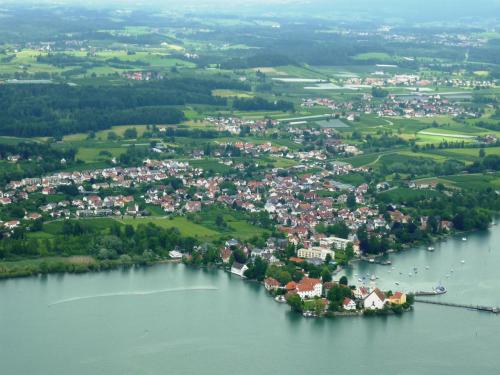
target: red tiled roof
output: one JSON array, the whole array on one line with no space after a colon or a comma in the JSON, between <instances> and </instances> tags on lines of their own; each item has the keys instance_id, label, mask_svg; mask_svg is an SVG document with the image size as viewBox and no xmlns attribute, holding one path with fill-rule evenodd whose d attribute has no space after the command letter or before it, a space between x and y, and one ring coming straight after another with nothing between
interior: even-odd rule
<instances>
[{"instance_id":1,"label":"red tiled roof","mask_svg":"<svg viewBox=\"0 0 500 375\"><path fill-rule=\"evenodd\" d=\"M280 284L277 280L271 277L269 277L264 280L264 282L265 284L271 286L279 286Z\"/></svg>"},{"instance_id":2,"label":"red tiled roof","mask_svg":"<svg viewBox=\"0 0 500 375\"><path fill-rule=\"evenodd\" d=\"M343 301L343 305L347 305L351 303L352 301L350 298L346 297L345 297Z\"/></svg>"},{"instance_id":3,"label":"red tiled roof","mask_svg":"<svg viewBox=\"0 0 500 375\"><path fill-rule=\"evenodd\" d=\"M300 291L310 291L314 290L315 285L319 284L321 283L320 279L319 279L304 277L297 285L297 290Z\"/></svg>"}]
</instances>

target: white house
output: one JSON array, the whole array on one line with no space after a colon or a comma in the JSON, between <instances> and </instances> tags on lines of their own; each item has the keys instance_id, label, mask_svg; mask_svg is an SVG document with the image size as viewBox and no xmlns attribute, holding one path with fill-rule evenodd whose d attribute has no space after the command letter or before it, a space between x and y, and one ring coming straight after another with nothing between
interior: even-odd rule
<instances>
[{"instance_id":1,"label":"white house","mask_svg":"<svg viewBox=\"0 0 500 375\"><path fill-rule=\"evenodd\" d=\"M298 295L303 299L308 298L321 297L323 289L322 288L322 284L320 279L310 278L305 277L297 284L296 289Z\"/></svg>"},{"instance_id":2,"label":"white house","mask_svg":"<svg viewBox=\"0 0 500 375\"><path fill-rule=\"evenodd\" d=\"M350 311L355 310L356 310L356 303L352 300L351 299L346 297L343 302L343 306L344 310Z\"/></svg>"},{"instance_id":3,"label":"white house","mask_svg":"<svg viewBox=\"0 0 500 375\"><path fill-rule=\"evenodd\" d=\"M244 273L248 268L249 267L245 264L243 264L236 262L234 262L231 268L231 273L237 275L241 277L245 277L244 274Z\"/></svg>"},{"instance_id":4,"label":"white house","mask_svg":"<svg viewBox=\"0 0 500 375\"><path fill-rule=\"evenodd\" d=\"M370 309L374 310L379 309L383 309L384 305L385 305L386 299L385 294L377 288L375 288L364 300L364 308L366 309Z\"/></svg>"}]
</instances>

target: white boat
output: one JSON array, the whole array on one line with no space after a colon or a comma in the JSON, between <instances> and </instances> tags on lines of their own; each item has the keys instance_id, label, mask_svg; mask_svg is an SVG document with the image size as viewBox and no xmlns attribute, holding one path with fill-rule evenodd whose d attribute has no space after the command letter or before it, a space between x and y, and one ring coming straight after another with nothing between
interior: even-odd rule
<instances>
[{"instance_id":1,"label":"white boat","mask_svg":"<svg viewBox=\"0 0 500 375\"><path fill-rule=\"evenodd\" d=\"M431 252L435 250L436 249L432 246L430 246L426 249Z\"/></svg>"},{"instance_id":2,"label":"white boat","mask_svg":"<svg viewBox=\"0 0 500 375\"><path fill-rule=\"evenodd\" d=\"M282 295L278 295L280 296L277 296L274 298L276 302L281 303L286 303L286 298Z\"/></svg>"},{"instance_id":3,"label":"white boat","mask_svg":"<svg viewBox=\"0 0 500 375\"><path fill-rule=\"evenodd\" d=\"M373 274L370 279L372 281L374 281L378 278Z\"/></svg>"},{"instance_id":4,"label":"white boat","mask_svg":"<svg viewBox=\"0 0 500 375\"><path fill-rule=\"evenodd\" d=\"M429 268L429 266L425 266L425 269L428 270Z\"/></svg>"},{"instance_id":5,"label":"white boat","mask_svg":"<svg viewBox=\"0 0 500 375\"><path fill-rule=\"evenodd\" d=\"M467 238L466 237L462 237L462 241L467 241Z\"/></svg>"},{"instance_id":6,"label":"white boat","mask_svg":"<svg viewBox=\"0 0 500 375\"><path fill-rule=\"evenodd\" d=\"M465 262L465 260L461 260L461 263L464 264Z\"/></svg>"}]
</instances>

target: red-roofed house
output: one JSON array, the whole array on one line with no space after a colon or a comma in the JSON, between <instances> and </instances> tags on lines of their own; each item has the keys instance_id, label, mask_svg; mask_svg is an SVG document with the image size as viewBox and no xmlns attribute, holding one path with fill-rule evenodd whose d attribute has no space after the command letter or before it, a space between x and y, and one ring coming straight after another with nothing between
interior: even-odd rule
<instances>
[{"instance_id":1,"label":"red-roofed house","mask_svg":"<svg viewBox=\"0 0 500 375\"><path fill-rule=\"evenodd\" d=\"M297 285L296 289L298 294L302 299L306 298L321 297L322 293L322 289L323 287L320 279L304 277Z\"/></svg>"},{"instance_id":2,"label":"red-roofed house","mask_svg":"<svg viewBox=\"0 0 500 375\"><path fill-rule=\"evenodd\" d=\"M355 310L356 310L356 303L352 300L351 299L346 297L345 299L344 297L343 306L344 310L350 311Z\"/></svg>"},{"instance_id":3,"label":"red-roofed house","mask_svg":"<svg viewBox=\"0 0 500 375\"><path fill-rule=\"evenodd\" d=\"M406 303L406 294L398 291L388 298L388 299L391 304L401 305L405 303Z\"/></svg>"},{"instance_id":4,"label":"red-roofed house","mask_svg":"<svg viewBox=\"0 0 500 375\"><path fill-rule=\"evenodd\" d=\"M271 277L269 277L264 280L264 285L266 289L266 290L270 291L272 290L276 290L280 287L280 283L275 279Z\"/></svg>"}]
</instances>

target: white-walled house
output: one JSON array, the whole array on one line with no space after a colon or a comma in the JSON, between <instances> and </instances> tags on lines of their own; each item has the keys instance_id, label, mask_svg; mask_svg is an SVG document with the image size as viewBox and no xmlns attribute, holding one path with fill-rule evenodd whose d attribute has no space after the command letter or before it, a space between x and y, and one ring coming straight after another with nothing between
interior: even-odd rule
<instances>
[{"instance_id":1,"label":"white-walled house","mask_svg":"<svg viewBox=\"0 0 500 375\"><path fill-rule=\"evenodd\" d=\"M231 273L237 275L241 277L245 277L244 274L244 273L248 268L249 267L245 264L243 264L236 262L234 262L231 268Z\"/></svg>"},{"instance_id":2,"label":"white-walled house","mask_svg":"<svg viewBox=\"0 0 500 375\"><path fill-rule=\"evenodd\" d=\"M351 299L346 297L343 302L343 306L344 310L350 311L355 310L356 310L356 303Z\"/></svg>"},{"instance_id":3,"label":"white-walled house","mask_svg":"<svg viewBox=\"0 0 500 375\"><path fill-rule=\"evenodd\" d=\"M364 308L367 309L377 310L378 309L383 309L384 305L385 305L386 299L385 295L380 289L376 288L365 298L363 302L364 304Z\"/></svg>"},{"instance_id":4,"label":"white-walled house","mask_svg":"<svg viewBox=\"0 0 500 375\"><path fill-rule=\"evenodd\" d=\"M308 298L321 297L322 295L323 287L320 279L310 278L305 277L297 284L296 289L298 295L303 299Z\"/></svg>"}]
</instances>

